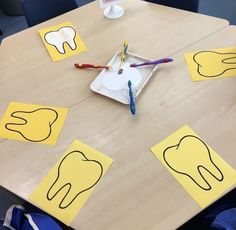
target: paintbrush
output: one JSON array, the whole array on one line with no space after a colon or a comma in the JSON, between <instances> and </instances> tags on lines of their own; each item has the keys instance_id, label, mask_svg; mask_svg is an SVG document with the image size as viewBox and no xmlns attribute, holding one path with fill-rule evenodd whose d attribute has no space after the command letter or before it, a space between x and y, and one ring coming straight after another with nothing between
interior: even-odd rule
<instances>
[{"instance_id":1,"label":"paintbrush","mask_svg":"<svg viewBox=\"0 0 236 230\"><path fill-rule=\"evenodd\" d=\"M129 91L130 103L130 110L133 115L137 114L136 113L135 99L134 94L132 88L132 84L130 80L128 82Z\"/></svg>"},{"instance_id":2,"label":"paintbrush","mask_svg":"<svg viewBox=\"0 0 236 230\"><path fill-rule=\"evenodd\" d=\"M100 65L88 64L81 64L78 63L74 64L75 67L81 69L93 68L98 69L107 69L108 70L112 68L111 66L104 66Z\"/></svg>"},{"instance_id":3,"label":"paintbrush","mask_svg":"<svg viewBox=\"0 0 236 230\"><path fill-rule=\"evenodd\" d=\"M121 60L120 65L118 70L118 74L122 74L123 71L122 66L125 60L125 55L127 52L128 46L128 42L129 41L125 40L123 46L123 48L121 54Z\"/></svg>"},{"instance_id":4,"label":"paintbrush","mask_svg":"<svg viewBox=\"0 0 236 230\"><path fill-rule=\"evenodd\" d=\"M151 61L144 62L139 64L135 64L135 63L130 65L130 67L137 67L141 66L154 65L166 63L171 62L174 60L171 58L164 58L162 59Z\"/></svg>"}]
</instances>

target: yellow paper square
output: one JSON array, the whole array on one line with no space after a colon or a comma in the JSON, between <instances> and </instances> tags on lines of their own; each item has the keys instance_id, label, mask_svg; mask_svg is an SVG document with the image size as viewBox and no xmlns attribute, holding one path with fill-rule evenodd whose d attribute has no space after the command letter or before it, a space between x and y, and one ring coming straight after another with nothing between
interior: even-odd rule
<instances>
[{"instance_id":1,"label":"yellow paper square","mask_svg":"<svg viewBox=\"0 0 236 230\"><path fill-rule=\"evenodd\" d=\"M232 47L234 48L225 48L210 50L205 50L196 52L188 53L185 54L185 58L193 81L209 80L230 77L235 77L236 75L236 47Z\"/></svg>"},{"instance_id":2,"label":"yellow paper square","mask_svg":"<svg viewBox=\"0 0 236 230\"><path fill-rule=\"evenodd\" d=\"M82 52L87 50L86 46L85 45L73 26L71 22L64 22L64 23L54 26L39 30L40 37L42 38L43 42L47 49L53 61L57 61L71 56Z\"/></svg>"},{"instance_id":3,"label":"yellow paper square","mask_svg":"<svg viewBox=\"0 0 236 230\"><path fill-rule=\"evenodd\" d=\"M8 107L0 123L0 137L9 139L39 143L52 145L56 144L57 139L67 114L68 110L67 108L59 108L48 106L39 105L31 104L26 104L14 102L11 102Z\"/></svg>"},{"instance_id":4,"label":"yellow paper square","mask_svg":"<svg viewBox=\"0 0 236 230\"><path fill-rule=\"evenodd\" d=\"M171 135L155 146L151 150L161 162L168 170L187 191L199 205L203 208L207 206L234 184L236 181L236 171L229 165L210 147L193 132L188 126L184 126L179 130Z\"/></svg>"},{"instance_id":5,"label":"yellow paper square","mask_svg":"<svg viewBox=\"0 0 236 230\"><path fill-rule=\"evenodd\" d=\"M113 160L92 148L84 144L77 140L75 140L65 153L50 171L46 177L42 181L36 190L31 194L30 199L31 200L47 212L56 217L66 224L69 225L91 194L95 187L100 181L112 163Z\"/></svg>"}]
</instances>

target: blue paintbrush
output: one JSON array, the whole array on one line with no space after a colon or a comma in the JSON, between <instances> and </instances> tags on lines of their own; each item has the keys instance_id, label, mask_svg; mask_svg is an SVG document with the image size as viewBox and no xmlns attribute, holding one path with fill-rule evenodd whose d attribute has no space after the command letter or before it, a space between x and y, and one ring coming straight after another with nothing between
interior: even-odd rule
<instances>
[{"instance_id":1,"label":"blue paintbrush","mask_svg":"<svg viewBox=\"0 0 236 230\"><path fill-rule=\"evenodd\" d=\"M130 103L130 110L133 115L137 114L136 113L135 99L134 96L132 89L131 85L132 87L132 84L130 80L128 82L129 91Z\"/></svg>"}]
</instances>

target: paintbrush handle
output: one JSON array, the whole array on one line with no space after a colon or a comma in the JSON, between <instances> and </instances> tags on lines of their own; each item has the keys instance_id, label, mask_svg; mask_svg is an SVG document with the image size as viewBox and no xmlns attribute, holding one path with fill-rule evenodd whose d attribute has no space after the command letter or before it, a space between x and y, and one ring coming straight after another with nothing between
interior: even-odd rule
<instances>
[{"instance_id":1,"label":"paintbrush handle","mask_svg":"<svg viewBox=\"0 0 236 230\"><path fill-rule=\"evenodd\" d=\"M136 113L135 99L132 89L132 84L130 80L128 82L129 93L130 101L130 110L133 115L137 114Z\"/></svg>"},{"instance_id":2,"label":"paintbrush handle","mask_svg":"<svg viewBox=\"0 0 236 230\"><path fill-rule=\"evenodd\" d=\"M136 67L150 65L154 65L166 63L171 62L174 60L171 58L163 58L161 59L156 60L152 61L149 61L138 64L131 64L130 67Z\"/></svg>"},{"instance_id":3,"label":"paintbrush handle","mask_svg":"<svg viewBox=\"0 0 236 230\"><path fill-rule=\"evenodd\" d=\"M127 53L128 46L128 42L126 39L124 42L122 51L121 56L121 62L124 62L125 58L125 54Z\"/></svg>"},{"instance_id":4,"label":"paintbrush handle","mask_svg":"<svg viewBox=\"0 0 236 230\"><path fill-rule=\"evenodd\" d=\"M118 71L118 74L121 74L122 72L122 68L121 70L123 63L124 65L125 57L126 53L127 53L128 46L128 42L129 41L125 40L123 46L121 54L121 60Z\"/></svg>"},{"instance_id":5,"label":"paintbrush handle","mask_svg":"<svg viewBox=\"0 0 236 230\"><path fill-rule=\"evenodd\" d=\"M109 66L96 65L92 64L81 64L77 63L73 65L77 68L84 69L88 68L103 69L107 69L107 70L111 67Z\"/></svg>"}]
</instances>

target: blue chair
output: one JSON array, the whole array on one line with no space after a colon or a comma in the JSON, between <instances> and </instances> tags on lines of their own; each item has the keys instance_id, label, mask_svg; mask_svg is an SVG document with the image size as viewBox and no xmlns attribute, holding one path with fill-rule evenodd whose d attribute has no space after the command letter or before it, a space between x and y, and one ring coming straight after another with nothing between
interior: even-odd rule
<instances>
[{"instance_id":1,"label":"blue chair","mask_svg":"<svg viewBox=\"0 0 236 230\"><path fill-rule=\"evenodd\" d=\"M185 10L194 12L198 12L199 4L199 0L146 0L146 1L159 4L168 6Z\"/></svg>"},{"instance_id":2,"label":"blue chair","mask_svg":"<svg viewBox=\"0 0 236 230\"><path fill-rule=\"evenodd\" d=\"M76 1L74 0L24 0L22 1L23 5L23 8L26 19L27 22L29 26L33 26L42 22L50 19L65 13L74 9L78 7Z\"/></svg>"},{"instance_id":3,"label":"blue chair","mask_svg":"<svg viewBox=\"0 0 236 230\"><path fill-rule=\"evenodd\" d=\"M28 202L23 199L0 185L0 202L1 200L0 207L0 230L4 230L8 229L9 230L9 228L7 228L3 227L3 220L8 209L13 205L20 205L24 207L26 212L35 212L44 214L48 214L42 210L32 204ZM72 228L67 226L63 223L57 219L51 216L62 228L64 230L75 230ZM54 229L50 229L48 230L52 230Z\"/></svg>"}]
</instances>

